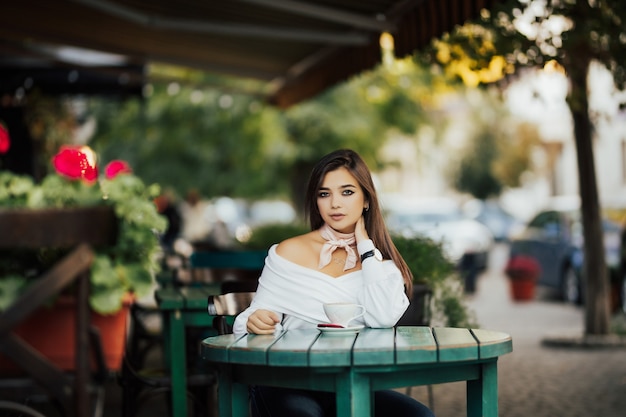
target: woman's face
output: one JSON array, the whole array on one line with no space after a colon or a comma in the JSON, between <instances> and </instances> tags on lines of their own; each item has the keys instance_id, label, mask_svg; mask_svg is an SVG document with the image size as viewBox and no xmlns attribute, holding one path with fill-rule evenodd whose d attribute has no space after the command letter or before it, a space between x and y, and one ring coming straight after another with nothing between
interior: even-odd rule
<instances>
[{"instance_id":1,"label":"woman's face","mask_svg":"<svg viewBox=\"0 0 626 417\"><path fill-rule=\"evenodd\" d=\"M356 223L361 216L366 205L365 196L359 184L353 175L346 168L342 167L336 170L328 172L325 176L317 195L317 203L320 214L323 220L331 227L341 233L350 233L354 232Z\"/></svg>"}]
</instances>

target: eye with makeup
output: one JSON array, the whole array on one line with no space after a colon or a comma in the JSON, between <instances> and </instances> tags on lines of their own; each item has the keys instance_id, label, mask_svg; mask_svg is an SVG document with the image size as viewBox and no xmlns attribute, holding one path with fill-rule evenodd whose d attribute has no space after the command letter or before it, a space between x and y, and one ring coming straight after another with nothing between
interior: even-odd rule
<instances>
[{"instance_id":1,"label":"eye with makeup","mask_svg":"<svg viewBox=\"0 0 626 417\"><path fill-rule=\"evenodd\" d=\"M355 191L351 189L343 189L341 193L342 196L350 196L355 194ZM318 198L323 198L331 196L329 195L331 194L327 191L322 191L318 192Z\"/></svg>"}]
</instances>

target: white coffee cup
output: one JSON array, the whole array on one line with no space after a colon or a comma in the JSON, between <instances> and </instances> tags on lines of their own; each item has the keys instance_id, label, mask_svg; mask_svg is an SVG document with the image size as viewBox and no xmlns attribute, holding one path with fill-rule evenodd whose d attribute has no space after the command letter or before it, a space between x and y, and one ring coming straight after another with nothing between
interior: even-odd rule
<instances>
[{"instance_id":1,"label":"white coffee cup","mask_svg":"<svg viewBox=\"0 0 626 417\"><path fill-rule=\"evenodd\" d=\"M339 324L347 328L351 321L359 317L363 316L366 310L364 306L354 303L340 302L338 303L327 303L323 304L324 311L331 323Z\"/></svg>"}]
</instances>

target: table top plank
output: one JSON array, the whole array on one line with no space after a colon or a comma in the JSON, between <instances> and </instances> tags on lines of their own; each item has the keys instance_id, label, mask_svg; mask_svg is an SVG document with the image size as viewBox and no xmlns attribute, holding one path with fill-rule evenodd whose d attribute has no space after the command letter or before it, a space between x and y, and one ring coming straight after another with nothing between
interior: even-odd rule
<instances>
[{"instance_id":1,"label":"table top plank","mask_svg":"<svg viewBox=\"0 0 626 417\"><path fill-rule=\"evenodd\" d=\"M307 366L309 359L309 350L320 335L308 330L296 330L298 329L287 332L270 347L268 354L268 364L276 366Z\"/></svg>"},{"instance_id":2,"label":"table top plank","mask_svg":"<svg viewBox=\"0 0 626 417\"><path fill-rule=\"evenodd\" d=\"M480 329L470 329L474 336L478 340L479 348L479 358L491 358L500 356L512 352L512 339L510 335L502 332Z\"/></svg>"},{"instance_id":3,"label":"table top plank","mask_svg":"<svg viewBox=\"0 0 626 417\"><path fill-rule=\"evenodd\" d=\"M349 366L352 362L352 350L357 334L334 335L326 334L321 334L309 351L309 366L314 367L337 366Z\"/></svg>"},{"instance_id":4,"label":"table top plank","mask_svg":"<svg viewBox=\"0 0 626 417\"><path fill-rule=\"evenodd\" d=\"M246 335L239 335L229 334L218 337L211 337L211 349L202 349L202 358L209 361L222 362L228 362L230 348L236 341L245 336Z\"/></svg>"},{"instance_id":5,"label":"table top plank","mask_svg":"<svg viewBox=\"0 0 626 417\"><path fill-rule=\"evenodd\" d=\"M465 360L473 360L478 359L478 343L470 331L464 328L433 328L433 333L438 345L438 360L441 362L449 362Z\"/></svg>"},{"instance_id":6,"label":"table top plank","mask_svg":"<svg viewBox=\"0 0 626 417\"><path fill-rule=\"evenodd\" d=\"M279 332L272 335L260 335L248 334L235 342L230 348L230 362L250 364L266 365L268 360L268 351L273 344L284 335L284 332Z\"/></svg>"},{"instance_id":7,"label":"table top plank","mask_svg":"<svg viewBox=\"0 0 626 417\"><path fill-rule=\"evenodd\" d=\"M395 328L364 328L358 335L353 348L353 356L352 360L354 365L367 365L374 364L378 365L393 364L395 360L394 356L395 332Z\"/></svg>"},{"instance_id":8,"label":"table top plank","mask_svg":"<svg viewBox=\"0 0 626 417\"><path fill-rule=\"evenodd\" d=\"M430 327L422 326L403 326L396 329L396 363L400 364L411 363L431 363L437 361L437 344L433 335Z\"/></svg>"}]
</instances>

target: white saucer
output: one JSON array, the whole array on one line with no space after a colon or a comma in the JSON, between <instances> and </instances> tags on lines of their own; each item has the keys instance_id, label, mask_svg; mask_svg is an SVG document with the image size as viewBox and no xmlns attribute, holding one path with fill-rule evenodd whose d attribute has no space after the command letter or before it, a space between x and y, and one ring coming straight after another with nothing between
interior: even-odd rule
<instances>
[{"instance_id":1,"label":"white saucer","mask_svg":"<svg viewBox=\"0 0 626 417\"><path fill-rule=\"evenodd\" d=\"M364 328L364 326L362 325L357 325L355 326L351 326L343 328L323 327L318 327L318 330L322 332L322 333L326 333L330 335L351 334L355 334L359 332L360 330Z\"/></svg>"}]
</instances>

